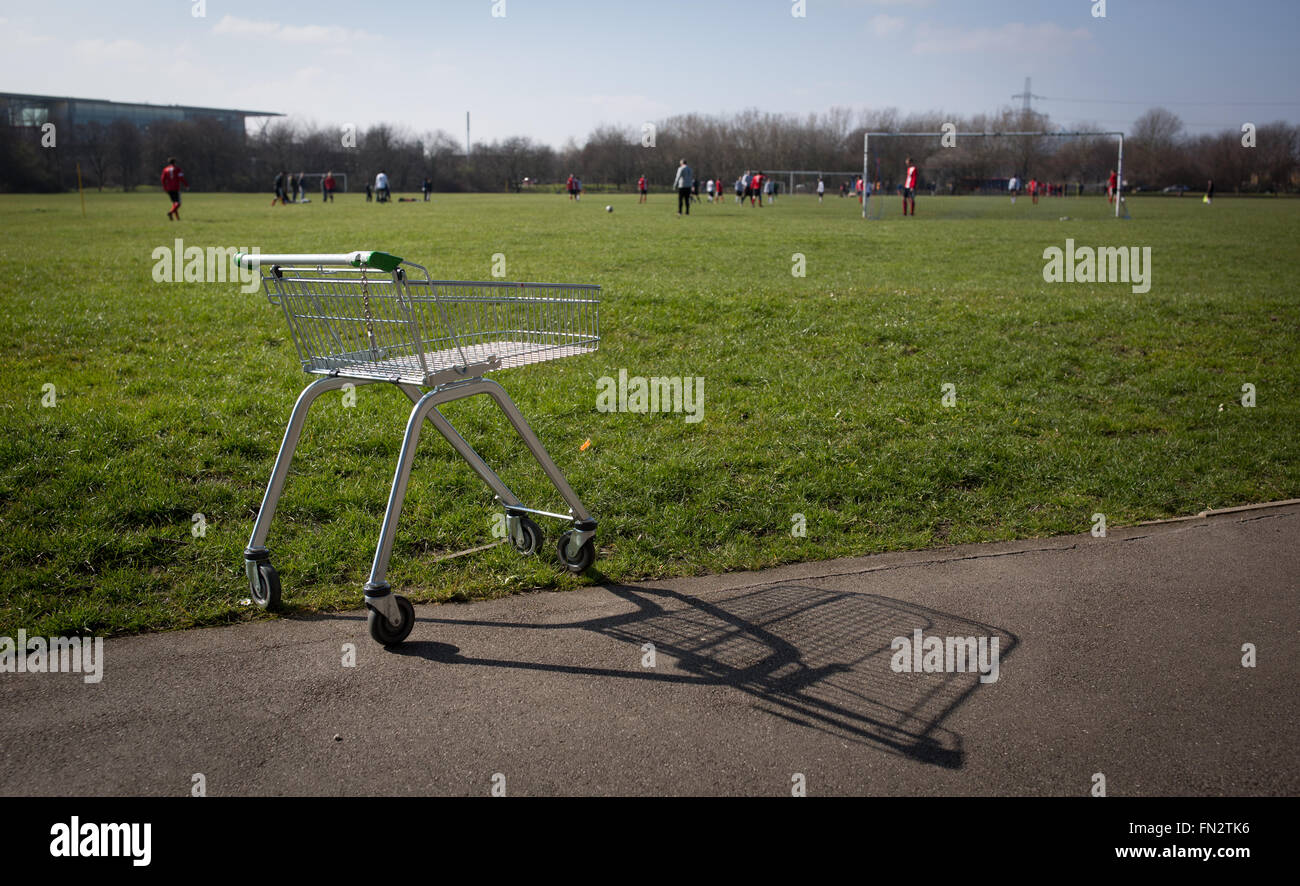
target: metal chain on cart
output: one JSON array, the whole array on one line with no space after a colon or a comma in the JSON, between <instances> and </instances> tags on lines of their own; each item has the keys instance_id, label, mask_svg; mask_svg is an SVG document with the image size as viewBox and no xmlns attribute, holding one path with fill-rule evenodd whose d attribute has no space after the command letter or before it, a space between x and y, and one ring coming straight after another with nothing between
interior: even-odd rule
<instances>
[{"instance_id":1,"label":"metal chain on cart","mask_svg":"<svg viewBox=\"0 0 1300 886\"><path fill-rule=\"evenodd\" d=\"M372 361L379 363L380 359L376 345L373 327L373 317L371 309L366 272L366 266L363 262L360 266L361 275L360 279L366 330Z\"/></svg>"}]
</instances>

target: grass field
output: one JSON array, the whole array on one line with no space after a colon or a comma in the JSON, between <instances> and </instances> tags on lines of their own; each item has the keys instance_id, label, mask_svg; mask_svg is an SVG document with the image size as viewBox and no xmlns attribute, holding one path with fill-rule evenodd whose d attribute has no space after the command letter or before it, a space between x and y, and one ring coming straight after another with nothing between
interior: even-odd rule
<instances>
[{"instance_id":1,"label":"grass field","mask_svg":"<svg viewBox=\"0 0 1300 886\"><path fill-rule=\"evenodd\" d=\"M374 247L411 258L445 279L489 279L493 253L506 255L507 279L601 283L603 341L597 354L497 374L600 523L597 568L585 579L561 573L553 551L554 523L542 555L523 560L508 545L444 561L441 556L492 541L492 495L435 433L424 435L388 578L414 601L480 598L524 590L744 568L886 550L1084 531L1098 512L1112 525L1300 494L1300 300L1293 279L1300 256L1300 200L1131 199L1132 221L1111 220L1099 198L1009 206L1003 199L918 200L918 218L864 224L848 199L785 198L763 211L705 204L679 220L667 198L601 197L576 205L553 195L440 196L426 203L378 205L344 194L336 204L269 208L266 195L187 195L181 224L169 224L160 194L89 194L83 220L77 196L0 196L0 588L0 634L143 631L268 617L248 604L241 556L295 395L306 382L279 309L231 284L154 283L156 246L256 246L265 252L331 252ZM311 414L269 542L291 612L358 607L409 407L398 390L362 386L353 409L327 394ZM1042 251L1070 237L1083 246L1151 246L1153 287L1143 295L1122 284L1046 284ZM482 403L460 402L445 411L527 503L556 509L561 505L503 421ZM596 411L597 379L628 375L704 377L703 419ZM1240 405L1245 383L1256 386L1257 407ZM806 256L806 277L792 276L793 253ZM805 516L806 538L791 535L794 514ZM956 406L942 405L942 385L954 385ZM190 531L201 512L207 533Z\"/></svg>"}]
</instances>

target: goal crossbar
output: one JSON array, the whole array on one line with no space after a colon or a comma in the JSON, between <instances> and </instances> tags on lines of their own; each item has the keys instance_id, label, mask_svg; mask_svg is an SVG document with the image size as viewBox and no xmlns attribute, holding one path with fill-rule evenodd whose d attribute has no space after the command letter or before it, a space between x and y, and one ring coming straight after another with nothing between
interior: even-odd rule
<instances>
[{"instance_id":1,"label":"goal crossbar","mask_svg":"<svg viewBox=\"0 0 1300 886\"><path fill-rule=\"evenodd\" d=\"M304 178L314 180L317 184L313 190L319 189L319 183L329 173L323 172L307 172L303 174ZM348 191L348 174L341 172L333 173L336 180L341 181L343 193Z\"/></svg>"},{"instance_id":2,"label":"goal crossbar","mask_svg":"<svg viewBox=\"0 0 1300 886\"><path fill-rule=\"evenodd\" d=\"M1116 172L1118 185L1115 203L1115 217L1120 218L1123 186L1123 155L1124 135L1123 131L1008 131L1004 132L992 131L970 132L887 132L864 132L863 161L863 182L869 181L869 142L872 137L935 137L976 138L1013 136L1026 137L1079 137L1086 136L1118 138L1118 157ZM863 209L862 216L864 220L868 218L868 198L863 200Z\"/></svg>"},{"instance_id":3,"label":"goal crossbar","mask_svg":"<svg viewBox=\"0 0 1300 886\"><path fill-rule=\"evenodd\" d=\"M822 178L831 177L857 177L860 173L853 171L798 170L792 170L772 169L764 172L771 177L784 176L788 177L788 191L792 196L795 192L795 176L817 176Z\"/></svg>"}]
</instances>

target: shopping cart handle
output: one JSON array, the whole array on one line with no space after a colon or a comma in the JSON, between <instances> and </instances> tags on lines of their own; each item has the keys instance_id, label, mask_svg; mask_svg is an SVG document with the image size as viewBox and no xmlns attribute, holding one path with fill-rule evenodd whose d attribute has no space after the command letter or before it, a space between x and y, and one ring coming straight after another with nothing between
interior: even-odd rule
<instances>
[{"instance_id":1,"label":"shopping cart handle","mask_svg":"<svg viewBox=\"0 0 1300 886\"><path fill-rule=\"evenodd\" d=\"M384 271L393 271L402 263L403 259L388 253L377 251L356 251L344 254L283 254L237 253L235 257L237 263L240 267L253 268L263 265L308 266L343 265L372 268Z\"/></svg>"}]
</instances>

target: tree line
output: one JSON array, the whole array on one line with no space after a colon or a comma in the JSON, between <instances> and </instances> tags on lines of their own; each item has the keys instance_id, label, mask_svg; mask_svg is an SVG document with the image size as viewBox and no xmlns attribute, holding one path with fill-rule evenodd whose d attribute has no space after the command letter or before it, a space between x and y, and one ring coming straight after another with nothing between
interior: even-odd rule
<instances>
[{"instance_id":1,"label":"tree line","mask_svg":"<svg viewBox=\"0 0 1300 886\"><path fill-rule=\"evenodd\" d=\"M524 187L524 180L546 187L559 185L572 172L587 185L630 190L642 174L654 188L670 186L679 159L686 158L700 177L732 181L747 169L860 172L864 132L941 132L948 125L958 132L1059 131L1048 115L1017 110L963 117L934 112L903 115L896 109L856 112L838 108L803 116L748 109L729 115L681 114L638 127L602 126L557 148L523 135L474 144L467 157L463 143L445 131L419 132L383 123L360 131L287 118L274 119L253 133L235 132L210 119L155 123L144 130L124 121L78 126L73 132L58 131L55 145L43 147L40 127L0 127L0 191L27 192L75 189L78 163L85 188L132 188L157 184L158 171L170 155L178 158L194 188L206 191L269 191L277 172L334 172L348 175L350 190L358 191L382 169L395 191L417 191L427 177L437 192L497 192ZM1300 127L1281 122L1203 135L1187 134L1179 117L1164 108L1146 111L1125 138L1125 178L1130 186L1153 189L1180 184L1198 188L1212 178L1220 192L1294 192L1300 189ZM899 182L908 156L921 168L922 183L956 191L979 182L1016 175L1045 181L1093 184L1104 180L1117 163L1115 138L961 138L946 146L937 138L897 138L871 140L871 177L887 188ZM1070 130L1098 130L1104 128L1081 122Z\"/></svg>"}]
</instances>

